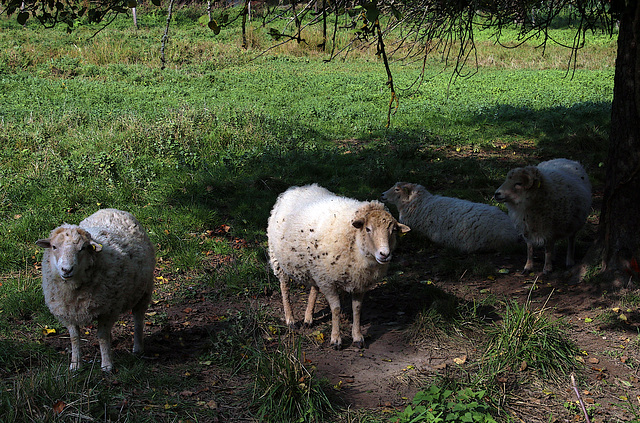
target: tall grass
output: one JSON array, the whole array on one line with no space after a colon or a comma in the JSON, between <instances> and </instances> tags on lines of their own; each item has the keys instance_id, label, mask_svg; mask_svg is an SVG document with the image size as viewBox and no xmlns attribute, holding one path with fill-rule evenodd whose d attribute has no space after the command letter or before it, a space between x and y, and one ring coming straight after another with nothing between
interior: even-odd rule
<instances>
[{"instance_id":1,"label":"tall grass","mask_svg":"<svg viewBox=\"0 0 640 423\"><path fill-rule=\"evenodd\" d=\"M540 378L553 380L566 379L568 375L580 366L576 358L581 353L576 344L568 337L562 321L552 320L545 313L544 307L535 310L531 309L531 303L527 302L523 305L512 301L507 303L500 323L494 328L488 331L489 342L481 364L482 373L491 378L507 378L519 371L532 370L536 372Z\"/></svg>"},{"instance_id":2,"label":"tall grass","mask_svg":"<svg viewBox=\"0 0 640 423\"><path fill-rule=\"evenodd\" d=\"M317 378L314 374L314 369L304 362L300 338L296 341L288 340L276 350L270 353L260 355L258 360L254 392L255 402L257 409L257 416L260 421L273 422L295 421L300 422L322 422L330 420L332 415L336 413L330 394L330 387L327 382Z\"/></svg>"}]
</instances>

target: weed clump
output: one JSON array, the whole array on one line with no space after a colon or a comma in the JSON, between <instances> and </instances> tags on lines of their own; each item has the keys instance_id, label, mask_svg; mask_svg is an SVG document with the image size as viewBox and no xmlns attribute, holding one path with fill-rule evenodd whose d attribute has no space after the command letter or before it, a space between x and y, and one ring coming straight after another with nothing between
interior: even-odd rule
<instances>
[{"instance_id":1,"label":"weed clump","mask_svg":"<svg viewBox=\"0 0 640 423\"><path fill-rule=\"evenodd\" d=\"M314 373L314 368L309 366L303 359L300 340L291 343L282 345L273 352L260 354L258 359L254 392L254 404L257 410L256 414L259 421L272 422L294 421L299 422L319 422L330 421L329 417L336 411L328 390L326 381L317 378Z\"/></svg>"}]
</instances>

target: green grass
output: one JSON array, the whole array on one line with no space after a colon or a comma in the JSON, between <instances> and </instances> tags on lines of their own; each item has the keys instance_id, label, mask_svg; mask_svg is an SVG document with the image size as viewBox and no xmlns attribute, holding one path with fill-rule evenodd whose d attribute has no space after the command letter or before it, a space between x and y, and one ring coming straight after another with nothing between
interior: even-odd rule
<instances>
[{"instance_id":1,"label":"green grass","mask_svg":"<svg viewBox=\"0 0 640 423\"><path fill-rule=\"evenodd\" d=\"M606 158L615 51L613 40L595 35L580 54L576 73L566 73L567 52L551 46L543 57L531 44L518 51L495 47L487 33L479 37L480 67L472 78L454 80L438 57L428 60L422 84L414 85L421 72L420 63L391 63L401 105L385 128L389 96L383 65L368 49L325 63L326 53L289 44L257 57L272 42L257 22L249 32L252 49L241 50L237 22L215 37L197 21L203 9L185 8L177 10L167 49L167 69L160 71L159 44L166 18L163 11L142 9L138 31L125 16L106 29L80 27L68 35L63 28L45 31L32 20L22 29L13 18L0 17L0 338L0 365L4 369L0 405L8 421L58 421L85 414L102 421L172 421L178 418L205 421L217 412L179 394L198 378L184 379L151 364L119 357L120 374L113 384L91 369L74 378L67 373L67 358L41 345L44 326L65 332L47 310L39 286L40 250L33 244L62 222L76 223L102 207L128 209L144 224L157 248L159 275L169 281L157 289L171 292L171 305L190 299L190 284L211 287L213 299L262 297L278 290L268 265L265 233L268 214L278 194L291 185L316 182L338 193L371 200L399 180L421 183L434 192L487 203L509 168L563 155L583 161L596 187L605 177L599 164ZM318 419L330 408L320 380L301 363L294 347L265 351L264 339L281 335L268 328L278 326L259 309L231 317L222 331L213 333L198 360L250 378L262 374L261 399L252 412L272 413L281 392L288 392L297 400L286 405L288 414L304 420ZM442 322L451 322L451 333L479 317L477 306L444 296L416 318L413 328L416 334L427 334ZM480 257L435 263L441 274L457 278L465 270L488 277L493 271ZM505 315L539 322L537 314L509 305ZM546 358L517 354L513 358L516 368L523 360L546 365ZM192 375L208 369L208 365L194 364L177 370ZM69 405L63 417L50 413L57 400ZM517 340L536 333L536 328L521 328ZM284 377L271 384L268 375L280 369ZM157 313L157 324L168 324L168 315ZM291 381L305 377L305 391ZM503 345L488 355L500 355ZM130 404L116 411L113 404Z\"/></svg>"},{"instance_id":2,"label":"green grass","mask_svg":"<svg viewBox=\"0 0 640 423\"><path fill-rule=\"evenodd\" d=\"M320 379L315 375L315 369L305 363L301 348L301 341L299 337L297 341L287 340L277 349L271 352L260 354L257 361L256 376L254 387L254 403L257 408L256 415L259 421L272 422L294 421L301 422L319 422L330 421L337 410L336 401L331 398L330 386L326 380Z\"/></svg>"},{"instance_id":3,"label":"green grass","mask_svg":"<svg viewBox=\"0 0 640 423\"><path fill-rule=\"evenodd\" d=\"M528 369L533 370L541 379L558 380L566 377L573 371L577 370L579 365L576 359L580 352L578 346L569 339L562 320L553 320L544 314L545 308L533 309L531 303L527 302L522 305L513 301L506 304L501 321L493 328L488 331L489 341L480 365L483 373L490 379L503 376L511 376L516 368L522 371Z\"/></svg>"}]
</instances>

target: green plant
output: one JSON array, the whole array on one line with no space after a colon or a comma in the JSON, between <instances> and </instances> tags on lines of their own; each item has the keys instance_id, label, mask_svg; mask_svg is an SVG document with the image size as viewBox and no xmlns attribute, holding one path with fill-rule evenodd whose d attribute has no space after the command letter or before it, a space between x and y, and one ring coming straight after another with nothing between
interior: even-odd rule
<instances>
[{"instance_id":1,"label":"green plant","mask_svg":"<svg viewBox=\"0 0 640 423\"><path fill-rule=\"evenodd\" d=\"M576 401L567 401L563 403L564 408L568 410L571 414L576 415L583 416L583 412L578 402ZM596 403L586 408L586 412L589 418L593 418L597 409L601 404Z\"/></svg>"},{"instance_id":2,"label":"green plant","mask_svg":"<svg viewBox=\"0 0 640 423\"><path fill-rule=\"evenodd\" d=\"M399 423L417 423L421 422L430 423L450 422L455 423L497 423L491 414L491 406L486 396L486 392L482 390L474 391L468 387L456 391L433 384L428 389L417 392L414 397L412 403L394 417L391 421Z\"/></svg>"},{"instance_id":3,"label":"green plant","mask_svg":"<svg viewBox=\"0 0 640 423\"><path fill-rule=\"evenodd\" d=\"M337 411L329 393L328 384L316 376L314 369L304 362L301 349L301 337L294 340L286 341L273 351L262 351L258 353L257 359L256 378L253 390L253 400L257 416L260 421L271 422L320 422L328 421L329 417Z\"/></svg>"},{"instance_id":4,"label":"green plant","mask_svg":"<svg viewBox=\"0 0 640 423\"><path fill-rule=\"evenodd\" d=\"M551 320L545 313L545 307L534 310L529 298L523 305L511 300L505 304L505 308L501 321L488 331L488 345L485 351L480 365L481 371L489 377L525 370L535 370L544 378L557 378L568 374L577 368L577 362L575 358L579 353L579 349L567 335L562 320Z\"/></svg>"}]
</instances>

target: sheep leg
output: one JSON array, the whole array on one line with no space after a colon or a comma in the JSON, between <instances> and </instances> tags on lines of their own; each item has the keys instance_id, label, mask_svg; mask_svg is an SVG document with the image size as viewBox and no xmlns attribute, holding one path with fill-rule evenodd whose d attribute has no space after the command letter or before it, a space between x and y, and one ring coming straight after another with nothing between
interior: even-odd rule
<instances>
[{"instance_id":1,"label":"sheep leg","mask_svg":"<svg viewBox=\"0 0 640 423\"><path fill-rule=\"evenodd\" d=\"M575 234L574 236L570 236L568 239L568 243L566 259L566 267L568 268L572 267L575 263L574 259L575 249Z\"/></svg>"},{"instance_id":2,"label":"sheep leg","mask_svg":"<svg viewBox=\"0 0 640 423\"><path fill-rule=\"evenodd\" d=\"M313 322L313 316L314 308L319 290L316 286L311 286L308 301L307 307L305 313L304 324L307 326L311 326Z\"/></svg>"},{"instance_id":3,"label":"sheep leg","mask_svg":"<svg viewBox=\"0 0 640 423\"><path fill-rule=\"evenodd\" d=\"M72 372L80 369L82 364L82 359L81 355L79 327L76 325L71 325L67 327L69 332L71 343L71 363L69 368Z\"/></svg>"},{"instance_id":4,"label":"sheep leg","mask_svg":"<svg viewBox=\"0 0 640 423\"><path fill-rule=\"evenodd\" d=\"M533 263L534 247L532 243L531 242L527 242L527 260L524 268L524 272L530 272L533 268Z\"/></svg>"},{"instance_id":5,"label":"sheep leg","mask_svg":"<svg viewBox=\"0 0 640 423\"><path fill-rule=\"evenodd\" d=\"M364 293L352 293L352 300L353 318L352 333L353 343L356 347L361 349L365 347L364 338L361 332L360 323L361 310L364 296Z\"/></svg>"},{"instance_id":6,"label":"sheep leg","mask_svg":"<svg viewBox=\"0 0 640 423\"><path fill-rule=\"evenodd\" d=\"M145 309L139 309L137 310L133 310L134 329L134 333L133 354L138 355L142 355L144 348L144 336L143 332L144 328L144 323Z\"/></svg>"},{"instance_id":7,"label":"sheep leg","mask_svg":"<svg viewBox=\"0 0 640 423\"><path fill-rule=\"evenodd\" d=\"M552 272L553 262L555 247L555 242L546 242L545 245L545 259L544 263L543 274L548 274Z\"/></svg>"},{"instance_id":8,"label":"sheep leg","mask_svg":"<svg viewBox=\"0 0 640 423\"><path fill-rule=\"evenodd\" d=\"M328 302L331 309L332 317L332 322L331 339L330 344L334 349L338 350L342 348L342 342L340 334L340 330L339 326L340 320L340 315L341 311L339 294L333 289L331 289L326 292L323 292Z\"/></svg>"},{"instance_id":9,"label":"sheep leg","mask_svg":"<svg viewBox=\"0 0 640 423\"><path fill-rule=\"evenodd\" d=\"M112 358L111 351L111 329L113 325L114 321L109 321L99 320L97 334L100 348L101 356L101 367L102 371L107 372L111 372L113 368Z\"/></svg>"},{"instance_id":10,"label":"sheep leg","mask_svg":"<svg viewBox=\"0 0 640 423\"><path fill-rule=\"evenodd\" d=\"M282 297L283 306L285 317L285 321L286 325L290 328L295 328L295 322L292 311L290 302L289 283L289 277L280 270L277 275L280 281L280 286Z\"/></svg>"}]
</instances>

